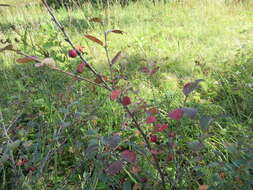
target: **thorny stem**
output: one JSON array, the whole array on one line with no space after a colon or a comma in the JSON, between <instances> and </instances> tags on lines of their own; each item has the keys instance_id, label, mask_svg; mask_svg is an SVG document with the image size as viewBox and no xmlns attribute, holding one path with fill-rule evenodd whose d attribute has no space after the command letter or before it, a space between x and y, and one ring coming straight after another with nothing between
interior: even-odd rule
<instances>
[{"instance_id":1,"label":"thorny stem","mask_svg":"<svg viewBox=\"0 0 253 190\"><path fill-rule=\"evenodd\" d=\"M132 113L127 106L124 106L125 109L132 119L136 127L141 134L150 152L151 148L151 146L146 134L144 132L141 128L137 120L133 114ZM163 190L166 190L165 181L165 177L163 172L159 164L159 162L156 156L152 153L151 154L155 162L155 165L160 175L162 182Z\"/></svg>"},{"instance_id":2,"label":"thorny stem","mask_svg":"<svg viewBox=\"0 0 253 190\"><path fill-rule=\"evenodd\" d=\"M53 21L58 27L62 32L65 38L66 42L68 42L73 49L76 49L73 43L70 38L66 32L64 27L62 25L57 19L52 12L45 0L42 0L42 2L46 8L48 12L52 18ZM88 65L87 66L93 74L99 78L103 83L105 88L111 91L112 89L105 81L103 77L89 64L79 51L77 51L78 55L84 64Z\"/></svg>"}]
</instances>

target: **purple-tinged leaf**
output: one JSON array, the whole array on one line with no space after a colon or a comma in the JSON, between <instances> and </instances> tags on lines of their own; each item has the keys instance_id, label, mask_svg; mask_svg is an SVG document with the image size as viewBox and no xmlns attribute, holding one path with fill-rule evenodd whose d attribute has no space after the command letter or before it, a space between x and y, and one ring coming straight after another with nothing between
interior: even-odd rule
<instances>
[{"instance_id":1,"label":"purple-tinged leaf","mask_svg":"<svg viewBox=\"0 0 253 190\"><path fill-rule=\"evenodd\" d=\"M103 137L105 138L103 139L105 144L106 144L114 148L120 143L121 139L121 137L117 134L112 136L107 137Z\"/></svg>"},{"instance_id":2,"label":"purple-tinged leaf","mask_svg":"<svg viewBox=\"0 0 253 190\"><path fill-rule=\"evenodd\" d=\"M207 131L210 125L214 119L214 118L207 116L203 116L200 120L200 127L204 130L206 131L206 129Z\"/></svg>"},{"instance_id":3,"label":"purple-tinged leaf","mask_svg":"<svg viewBox=\"0 0 253 190\"><path fill-rule=\"evenodd\" d=\"M122 53L120 50L114 57L111 61L111 64L113 65L122 57Z\"/></svg>"},{"instance_id":4,"label":"purple-tinged leaf","mask_svg":"<svg viewBox=\"0 0 253 190\"><path fill-rule=\"evenodd\" d=\"M117 160L110 164L108 168L106 168L105 172L109 175L115 175L119 173L123 167L123 162L121 160Z\"/></svg>"},{"instance_id":5,"label":"purple-tinged leaf","mask_svg":"<svg viewBox=\"0 0 253 190\"><path fill-rule=\"evenodd\" d=\"M199 88L200 88L199 83L205 80L201 79L197 79L199 80L196 80L193 82L188 83L184 85L183 90L184 95L187 96L196 89Z\"/></svg>"},{"instance_id":6,"label":"purple-tinged leaf","mask_svg":"<svg viewBox=\"0 0 253 190\"><path fill-rule=\"evenodd\" d=\"M196 116L198 111L196 110L198 109L190 108L181 108L181 109L184 113L184 115L191 118L192 119L194 119Z\"/></svg>"},{"instance_id":7,"label":"purple-tinged leaf","mask_svg":"<svg viewBox=\"0 0 253 190\"><path fill-rule=\"evenodd\" d=\"M121 154L122 159L126 160L128 162L132 163L136 162L137 156L136 158L136 153L132 151L126 150L124 150Z\"/></svg>"}]
</instances>

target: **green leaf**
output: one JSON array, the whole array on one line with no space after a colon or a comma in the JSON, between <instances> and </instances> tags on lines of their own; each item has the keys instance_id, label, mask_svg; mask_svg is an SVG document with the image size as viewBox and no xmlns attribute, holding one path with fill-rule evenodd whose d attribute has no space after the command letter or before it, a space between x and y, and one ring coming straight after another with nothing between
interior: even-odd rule
<instances>
[{"instance_id":1,"label":"green leaf","mask_svg":"<svg viewBox=\"0 0 253 190\"><path fill-rule=\"evenodd\" d=\"M11 143L10 143L7 145L9 149L11 149L13 152L16 148L17 149L21 142L20 140L16 140L15 142Z\"/></svg>"},{"instance_id":2,"label":"green leaf","mask_svg":"<svg viewBox=\"0 0 253 190\"><path fill-rule=\"evenodd\" d=\"M123 186L123 190L132 190L132 186L130 182L129 181L125 181L127 182L124 182Z\"/></svg>"}]
</instances>

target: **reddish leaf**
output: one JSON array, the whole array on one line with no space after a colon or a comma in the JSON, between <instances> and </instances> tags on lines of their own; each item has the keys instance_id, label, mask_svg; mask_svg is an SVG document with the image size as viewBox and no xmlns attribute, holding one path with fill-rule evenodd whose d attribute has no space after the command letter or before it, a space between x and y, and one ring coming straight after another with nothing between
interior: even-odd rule
<instances>
[{"instance_id":1,"label":"reddish leaf","mask_svg":"<svg viewBox=\"0 0 253 190\"><path fill-rule=\"evenodd\" d=\"M93 17L95 18L92 18L88 21L93 22L102 23L102 19L97 17Z\"/></svg>"},{"instance_id":2,"label":"reddish leaf","mask_svg":"<svg viewBox=\"0 0 253 190\"><path fill-rule=\"evenodd\" d=\"M139 70L141 70L141 72L148 73L151 71L147 68L149 67L143 67Z\"/></svg>"},{"instance_id":3,"label":"reddish leaf","mask_svg":"<svg viewBox=\"0 0 253 190\"><path fill-rule=\"evenodd\" d=\"M138 174L141 170L141 168L137 166L133 166L131 169L131 172L135 174Z\"/></svg>"},{"instance_id":4,"label":"reddish leaf","mask_svg":"<svg viewBox=\"0 0 253 190\"><path fill-rule=\"evenodd\" d=\"M169 153L167 156L167 161L172 161L174 157L172 153Z\"/></svg>"},{"instance_id":5,"label":"reddish leaf","mask_svg":"<svg viewBox=\"0 0 253 190\"><path fill-rule=\"evenodd\" d=\"M116 30L118 29L114 30L109 31L115 33L119 34L123 34L124 32L121 30Z\"/></svg>"},{"instance_id":6,"label":"reddish leaf","mask_svg":"<svg viewBox=\"0 0 253 190\"><path fill-rule=\"evenodd\" d=\"M182 118L183 114L184 113L182 109L177 109L173 111L168 114L169 117L176 120L180 120Z\"/></svg>"},{"instance_id":7,"label":"reddish leaf","mask_svg":"<svg viewBox=\"0 0 253 190\"><path fill-rule=\"evenodd\" d=\"M208 190L209 186L207 185L200 185L198 189L199 190Z\"/></svg>"},{"instance_id":8,"label":"reddish leaf","mask_svg":"<svg viewBox=\"0 0 253 190\"><path fill-rule=\"evenodd\" d=\"M199 79L195 81L190 83L185 84L183 88L183 92L185 96L188 96L191 92L200 87L199 84L200 82L205 81L203 79Z\"/></svg>"},{"instance_id":9,"label":"reddish leaf","mask_svg":"<svg viewBox=\"0 0 253 190\"><path fill-rule=\"evenodd\" d=\"M101 45L102 46L104 46L103 42L97 38L91 35L86 34L85 36L84 34L84 36L92 41L97 43Z\"/></svg>"},{"instance_id":10,"label":"reddish leaf","mask_svg":"<svg viewBox=\"0 0 253 190\"><path fill-rule=\"evenodd\" d=\"M124 150L121 154L122 159L126 160L127 162L134 163L135 162L137 158L136 157L136 153L132 151L126 150Z\"/></svg>"},{"instance_id":11,"label":"reddish leaf","mask_svg":"<svg viewBox=\"0 0 253 190\"><path fill-rule=\"evenodd\" d=\"M168 125L164 124L157 124L155 127L154 133L155 132L161 132L168 128Z\"/></svg>"},{"instance_id":12,"label":"reddish leaf","mask_svg":"<svg viewBox=\"0 0 253 190\"><path fill-rule=\"evenodd\" d=\"M17 166L21 166L25 165L28 161L27 159L20 159L22 160L18 160L16 164Z\"/></svg>"},{"instance_id":13,"label":"reddish leaf","mask_svg":"<svg viewBox=\"0 0 253 190\"><path fill-rule=\"evenodd\" d=\"M157 120L156 117L151 115L152 116L149 116L146 120L147 125L148 124L153 123Z\"/></svg>"},{"instance_id":14,"label":"reddish leaf","mask_svg":"<svg viewBox=\"0 0 253 190\"><path fill-rule=\"evenodd\" d=\"M131 100L128 96L124 96L122 100L122 104L125 106L129 105L130 103L131 105Z\"/></svg>"},{"instance_id":15,"label":"reddish leaf","mask_svg":"<svg viewBox=\"0 0 253 190\"><path fill-rule=\"evenodd\" d=\"M18 58L16 61L19 63L27 63L32 62L36 60L36 57L32 56L28 56L30 57Z\"/></svg>"},{"instance_id":16,"label":"reddish leaf","mask_svg":"<svg viewBox=\"0 0 253 190\"><path fill-rule=\"evenodd\" d=\"M155 155L159 154L159 151L155 149L152 149L150 150L151 154Z\"/></svg>"},{"instance_id":17,"label":"reddish leaf","mask_svg":"<svg viewBox=\"0 0 253 190\"><path fill-rule=\"evenodd\" d=\"M115 175L119 173L123 167L123 162L120 160L116 161L115 161L104 171L109 175Z\"/></svg>"},{"instance_id":18,"label":"reddish leaf","mask_svg":"<svg viewBox=\"0 0 253 190\"><path fill-rule=\"evenodd\" d=\"M86 65L87 64L81 63L79 65L78 63L76 70L78 73L82 73L83 72Z\"/></svg>"},{"instance_id":19,"label":"reddish leaf","mask_svg":"<svg viewBox=\"0 0 253 190\"><path fill-rule=\"evenodd\" d=\"M114 57L111 61L111 63L112 65L116 63L122 56L122 52L120 50Z\"/></svg>"},{"instance_id":20,"label":"reddish leaf","mask_svg":"<svg viewBox=\"0 0 253 190\"><path fill-rule=\"evenodd\" d=\"M158 109L154 107L155 108L150 108L147 112L150 114L156 114L160 111Z\"/></svg>"},{"instance_id":21,"label":"reddish leaf","mask_svg":"<svg viewBox=\"0 0 253 190\"><path fill-rule=\"evenodd\" d=\"M156 143L158 140L156 135L150 135L150 141Z\"/></svg>"},{"instance_id":22,"label":"reddish leaf","mask_svg":"<svg viewBox=\"0 0 253 190\"><path fill-rule=\"evenodd\" d=\"M121 94L121 90L113 90L111 93L111 99L114 100L118 98Z\"/></svg>"},{"instance_id":23,"label":"reddish leaf","mask_svg":"<svg viewBox=\"0 0 253 190\"><path fill-rule=\"evenodd\" d=\"M29 173L30 172L34 172L38 169L36 167L32 167L27 169Z\"/></svg>"},{"instance_id":24,"label":"reddish leaf","mask_svg":"<svg viewBox=\"0 0 253 190\"><path fill-rule=\"evenodd\" d=\"M176 133L174 132L170 132L168 135L168 137L172 138L176 137Z\"/></svg>"}]
</instances>

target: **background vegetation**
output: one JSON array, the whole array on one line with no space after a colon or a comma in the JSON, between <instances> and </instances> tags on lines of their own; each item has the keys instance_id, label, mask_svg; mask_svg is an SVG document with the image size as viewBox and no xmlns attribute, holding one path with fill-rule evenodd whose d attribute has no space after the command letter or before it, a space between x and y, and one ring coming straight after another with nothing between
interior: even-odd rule
<instances>
[{"instance_id":1,"label":"background vegetation","mask_svg":"<svg viewBox=\"0 0 253 190\"><path fill-rule=\"evenodd\" d=\"M185 83L201 78L205 79L201 86L189 99L189 106L197 107L202 113L211 117L222 114L229 116L212 123L209 130L213 135L205 141L206 147L200 154L186 148L187 142L194 140L201 134L200 128L194 122L183 119L180 124L169 120L169 126L177 135L176 145L185 153L187 162L182 163L188 172L180 183L181 189L197 189L205 183L212 189L251 189L253 180L252 140L253 136L253 28L253 5L251 1L208 0L168 1L157 1L155 7L152 1L144 1L131 2L126 6L122 7L119 1L105 7L99 2L95 5L87 1L78 8L64 7L55 10L56 16L65 27L75 44L83 46L88 60L101 72L107 68L106 59L102 48L82 37L87 33L103 38L102 30L114 28L124 30L126 34L119 36L109 36L109 52L113 55L121 49L125 56L119 61L126 71L126 78L147 102L167 112L179 107L184 98L181 89ZM91 145L112 134L121 134L122 149L130 148L141 152L142 146L134 146L130 143L139 138L134 129L126 126L122 108L110 100L106 92L45 68L39 69L30 64L16 63L17 55L8 51L0 53L0 120L1 124L0 151L0 189L131 189L135 188L154 189L155 171L149 170L148 160L140 161L141 172L137 175L127 168L117 176L111 177L98 172L107 165L89 152ZM0 7L0 49L10 42L15 43L16 47L29 54L44 57L52 56L63 70L74 71L80 60L68 58L69 47L44 8L35 1L0 1L0 3L10 3L12 7ZM148 77L139 69L155 61L160 68L154 76ZM104 21L104 27L89 20L97 16ZM90 73L83 73L84 77L91 78ZM3 126L8 129L8 136L4 133ZM9 135L13 143L7 143ZM172 166L167 169L172 171L176 168Z\"/></svg>"}]
</instances>

